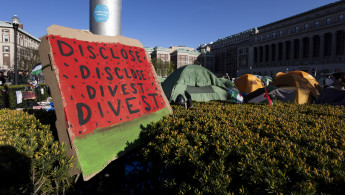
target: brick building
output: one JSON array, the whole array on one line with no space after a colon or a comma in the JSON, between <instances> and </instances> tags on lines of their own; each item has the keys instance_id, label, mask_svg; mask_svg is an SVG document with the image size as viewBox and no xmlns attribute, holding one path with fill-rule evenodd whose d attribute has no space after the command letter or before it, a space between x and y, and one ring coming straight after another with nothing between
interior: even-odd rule
<instances>
[{"instance_id":1,"label":"brick building","mask_svg":"<svg viewBox=\"0 0 345 195\"><path fill-rule=\"evenodd\" d=\"M151 56L149 57L154 58L160 59L165 62L170 61L174 63L176 67L175 66L176 69L189 64L194 64L198 61L201 65L212 70L213 65L214 61L214 56L209 52L203 52L197 51L192 48L187 47L183 46L173 46L168 48L156 47L152 48L148 47L145 47L146 52L147 56Z\"/></svg>"}]
</instances>

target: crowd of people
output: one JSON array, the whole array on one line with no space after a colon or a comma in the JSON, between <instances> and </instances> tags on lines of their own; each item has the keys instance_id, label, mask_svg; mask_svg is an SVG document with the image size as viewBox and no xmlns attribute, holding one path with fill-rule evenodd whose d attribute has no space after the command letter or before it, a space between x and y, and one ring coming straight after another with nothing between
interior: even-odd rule
<instances>
[{"instance_id":1,"label":"crowd of people","mask_svg":"<svg viewBox=\"0 0 345 195\"><path fill-rule=\"evenodd\" d=\"M24 71L20 69L17 72L18 77L17 84L20 85L24 85L28 84L37 85L39 82L40 84L40 75L30 75L28 71ZM2 86L5 84L9 85L13 85L15 81L15 75L13 71L11 70L10 70L6 72L2 71L0 71L0 86Z\"/></svg>"}]
</instances>

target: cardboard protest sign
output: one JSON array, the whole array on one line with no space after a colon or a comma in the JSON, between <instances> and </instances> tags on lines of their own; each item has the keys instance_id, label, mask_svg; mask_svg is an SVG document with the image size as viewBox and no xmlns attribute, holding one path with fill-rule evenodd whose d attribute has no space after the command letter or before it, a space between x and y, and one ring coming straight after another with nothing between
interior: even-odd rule
<instances>
[{"instance_id":1,"label":"cardboard protest sign","mask_svg":"<svg viewBox=\"0 0 345 195\"><path fill-rule=\"evenodd\" d=\"M157 121L166 115L172 113L171 108L159 83L153 67L147 59L144 48L139 41L121 36L102 36L83 31L53 25L47 29L48 33L42 40L39 50L46 82L50 86L57 117L56 124L60 140L70 146L69 155L76 155L85 180L89 179L104 168L107 164L118 157L119 153L124 151L128 144L138 138L140 131L140 125L145 125L153 121Z\"/></svg>"}]
</instances>

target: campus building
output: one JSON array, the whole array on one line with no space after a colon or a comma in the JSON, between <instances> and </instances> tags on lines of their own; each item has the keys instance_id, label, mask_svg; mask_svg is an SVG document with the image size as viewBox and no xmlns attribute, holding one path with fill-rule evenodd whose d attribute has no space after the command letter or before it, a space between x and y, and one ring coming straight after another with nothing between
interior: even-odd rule
<instances>
[{"instance_id":1,"label":"campus building","mask_svg":"<svg viewBox=\"0 0 345 195\"><path fill-rule=\"evenodd\" d=\"M211 51L211 45L214 43L211 43L209 44L198 45L200 46L196 50L200 52L200 54L197 59L197 60L200 64L201 65L209 70L213 72L215 72L215 56Z\"/></svg>"},{"instance_id":2,"label":"campus building","mask_svg":"<svg viewBox=\"0 0 345 195\"><path fill-rule=\"evenodd\" d=\"M239 56L237 64L238 64L239 75L246 73L274 76L278 72L285 72L293 70L302 70L313 74L318 73L324 73L345 71L345 23L344 19L345 9L345 1L338 1L291 17L269 24L257 28L259 32L252 36L249 44L240 46L237 51Z\"/></svg>"},{"instance_id":3,"label":"campus building","mask_svg":"<svg viewBox=\"0 0 345 195\"><path fill-rule=\"evenodd\" d=\"M251 37L256 33L258 33L256 28L255 30L255 28L249 30L233 35L220 39L219 39L211 44L211 51L214 55L215 59L214 73L218 76L221 76L226 74L227 73L232 77L236 77L238 68L238 49L240 46L249 44L251 40Z\"/></svg>"},{"instance_id":4,"label":"campus building","mask_svg":"<svg viewBox=\"0 0 345 195\"><path fill-rule=\"evenodd\" d=\"M153 50L150 55L151 55L151 58L155 58L160 59L164 62L166 62L170 61L170 53L171 53L170 49L161 47L156 46L158 47L154 47Z\"/></svg>"},{"instance_id":5,"label":"campus building","mask_svg":"<svg viewBox=\"0 0 345 195\"><path fill-rule=\"evenodd\" d=\"M171 54L171 61L176 65L176 69L177 69L183 66L190 64L195 64L198 58L201 53L199 51L182 49L176 49L178 50L174 50Z\"/></svg>"},{"instance_id":6,"label":"campus building","mask_svg":"<svg viewBox=\"0 0 345 195\"><path fill-rule=\"evenodd\" d=\"M194 64L198 62L203 66L207 67L206 66L211 68L213 65L211 64L213 61L206 58L211 55L204 52L204 53L194 50L194 48L191 48L183 46L174 46L167 48L157 47L151 48L149 47L145 47L146 52L147 56L151 56L151 59L155 58L160 59L164 62L170 61L174 63L176 67L175 68L177 69L183 66L190 64ZM203 64L199 61L197 60L202 60Z\"/></svg>"},{"instance_id":7,"label":"campus building","mask_svg":"<svg viewBox=\"0 0 345 195\"><path fill-rule=\"evenodd\" d=\"M14 59L15 55L14 52L15 48L14 41L14 31L12 23L0 21L0 70L6 71L10 69L13 70L14 68ZM34 55L38 55L37 51L40 43L40 40L36 38L27 32L23 30L23 24L20 24L18 29L17 40L18 54L17 52L18 62L18 69L26 70L29 68L27 63Z\"/></svg>"}]
</instances>

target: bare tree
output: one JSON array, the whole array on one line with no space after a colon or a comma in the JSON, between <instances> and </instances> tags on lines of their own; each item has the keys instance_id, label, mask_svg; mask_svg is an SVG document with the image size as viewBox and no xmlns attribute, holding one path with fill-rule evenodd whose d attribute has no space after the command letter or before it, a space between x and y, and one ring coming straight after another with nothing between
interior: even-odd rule
<instances>
[{"instance_id":1,"label":"bare tree","mask_svg":"<svg viewBox=\"0 0 345 195\"><path fill-rule=\"evenodd\" d=\"M38 49L26 48L22 48L18 54L18 66L19 68L24 70L31 71L40 61Z\"/></svg>"}]
</instances>

